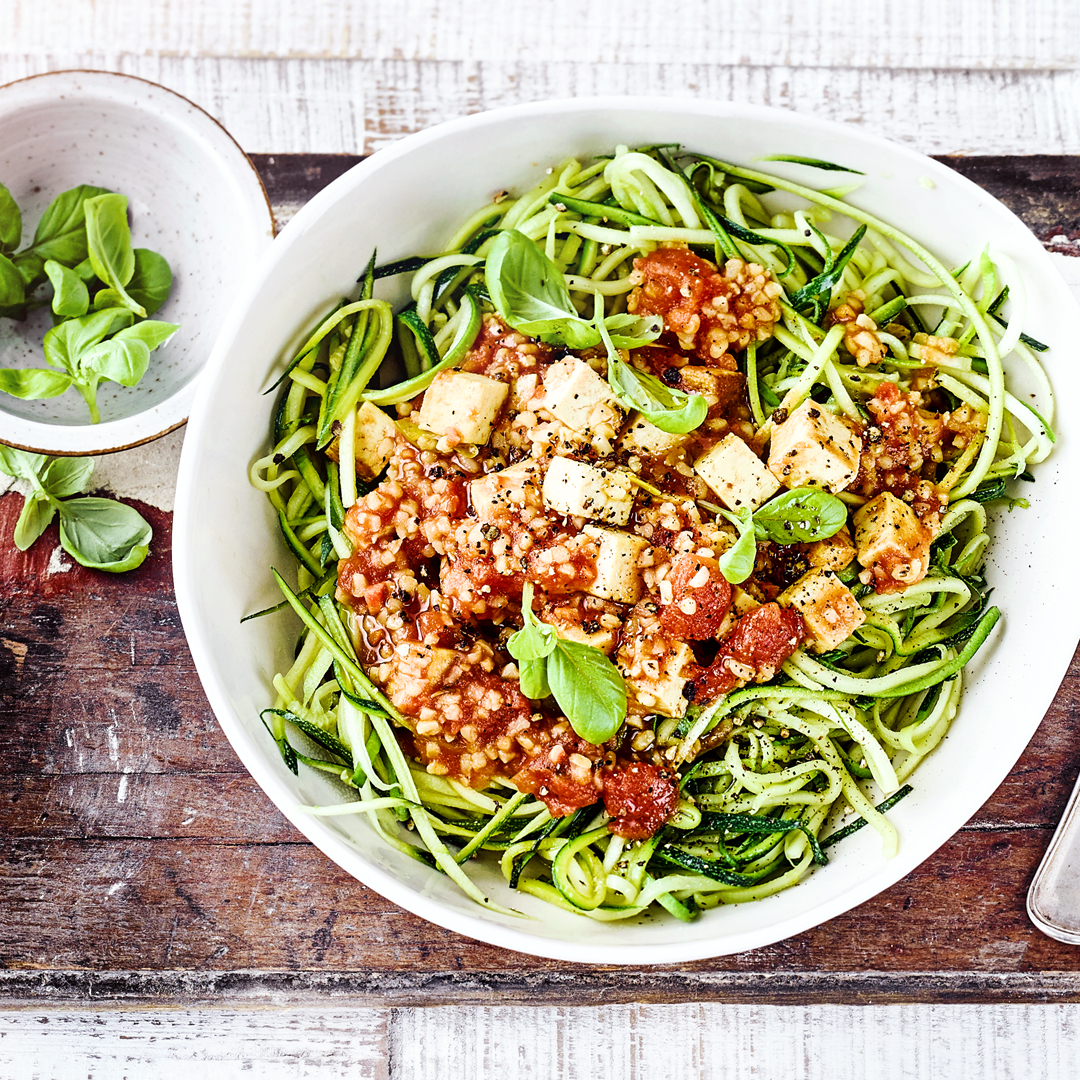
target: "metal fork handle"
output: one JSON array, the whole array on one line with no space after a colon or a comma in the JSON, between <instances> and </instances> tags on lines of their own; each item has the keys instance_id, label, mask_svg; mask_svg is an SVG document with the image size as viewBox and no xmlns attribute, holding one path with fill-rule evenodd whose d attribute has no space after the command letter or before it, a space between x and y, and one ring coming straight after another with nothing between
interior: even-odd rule
<instances>
[{"instance_id":1,"label":"metal fork handle","mask_svg":"<svg viewBox=\"0 0 1080 1080\"><path fill-rule=\"evenodd\" d=\"M1049 936L1067 943L1080 945L1080 779L1079 777L1062 818L1034 878L1028 894L1027 911L1035 926Z\"/></svg>"}]
</instances>

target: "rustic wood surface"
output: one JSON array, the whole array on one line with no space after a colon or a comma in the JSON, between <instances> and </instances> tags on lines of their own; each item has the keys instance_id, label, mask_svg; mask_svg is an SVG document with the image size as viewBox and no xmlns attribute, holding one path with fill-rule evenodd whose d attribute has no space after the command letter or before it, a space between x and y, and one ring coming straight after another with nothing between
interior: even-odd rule
<instances>
[{"instance_id":1,"label":"rustic wood surface","mask_svg":"<svg viewBox=\"0 0 1080 1080\"><path fill-rule=\"evenodd\" d=\"M77 567L59 549L55 525L29 553L17 554L9 541L22 496L0 496L0 712L7 738L0 770L0 989L23 999L206 1000L227 992L236 1000L300 999L314 990L364 1003L502 1002L727 1001L1080 1001L1080 951L1042 936L1028 921L1023 905L1028 885L1080 767L1080 659L1076 659L1034 740L999 790L958 835L908 877L870 902L805 934L747 954L671 967L617 971L530 958L471 941L417 919L357 883L306 842L276 810L236 759L203 697L177 614L170 573L170 514L142 505L156 532L152 555L139 570L118 578ZM1051 247L1078 235L1077 159L985 159L950 161L1011 204ZM352 164L353 156L255 156L275 207L300 204Z\"/></svg>"}]
</instances>

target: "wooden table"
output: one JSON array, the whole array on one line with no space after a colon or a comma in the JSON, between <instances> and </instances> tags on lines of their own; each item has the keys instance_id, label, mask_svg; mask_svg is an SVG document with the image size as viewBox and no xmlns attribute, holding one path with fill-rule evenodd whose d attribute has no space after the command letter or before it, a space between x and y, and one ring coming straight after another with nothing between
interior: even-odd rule
<instances>
[{"instance_id":1,"label":"wooden table","mask_svg":"<svg viewBox=\"0 0 1080 1080\"><path fill-rule=\"evenodd\" d=\"M1080 767L1080 664L1076 661L1031 745L996 794L948 844L897 885L850 913L785 942L737 956L668 967L620 970L539 960L480 944L414 918L354 881L302 838L263 795L226 742L203 696L177 614L170 571L170 515L143 505L156 533L152 556L134 573L113 577L57 559L56 527L26 555L8 543L22 497L0 497L0 601L3 612L0 697L7 748L0 764L0 984L10 996L35 999L179 1000L302 1000L316 992L368 1003L554 1002L580 1004L640 1001L1080 1001L1080 950L1054 942L1034 929L1024 911L1025 892ZM1080 158L944 159L1003 197L1046 241L1080 234ZM358 159L344 155L255 157L274 205L299 204Z\"/></svg>"},{"instance_id":2,"label":"wooden table","mask_svg":"<svg viewBox=\"0 0 1080 1080\"><path fill-rule=\"evenodd\" d=\"M961 832L907 878L865 905L807 933L748 954L664 968L614 969L543 961L481 945L411 917L346 875L294 831L250 779L219 730L199 686L178 617L170 577L171 480L182 435L104 462L120 495L139 494L156 534L151 556L138 571L116 578L78 568L59 552L55 525L28 555L10 549L21 496L0 494L0 712L7 737L0 765L0 1075L66 1077L141 1075L160 1077L232 1076L244 1065L261 1077L429 1075L432 1063L459 1075L572 1075L575 1060L590 1079L703 1074L842 1080L903 1076L993 1077L1074 1075L1080 1013L1080 951L1038 934L1023 911L1026 890L1080 766L1080 662L1076 657L1051 709L1011 775ZM710 0L602 0L493 5L482 0L237 0L12 0L0 6L0 82L61 67L108 68L160 81L207 107L254 156L281 222L346 167L404 134L459 114L523 100L588 93L681 94L776 104L863 126L943 158L1012 206L1058 258L1080 255L1080 156L1080 101L1080 11L1073 0L865 0L857 15L826 0L767 0L746 11Z\"/></svg>"}]
</instances>

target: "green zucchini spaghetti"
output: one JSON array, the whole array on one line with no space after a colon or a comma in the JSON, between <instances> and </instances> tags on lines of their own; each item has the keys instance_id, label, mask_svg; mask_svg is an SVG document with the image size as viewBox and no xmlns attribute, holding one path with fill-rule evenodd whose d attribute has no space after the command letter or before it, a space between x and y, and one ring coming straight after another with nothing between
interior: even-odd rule
<instances>
[{"instance_id":1,"label":"green zucchini spaghetti","mask_svg":"<svg viewBox=\"0 0 1080 1080\"><path fill-rule=\"evenodd\" d=\"M290 769L316 768L340 782L343 800L310 813L365 816L385 843L446 873L474 900L496 908L468 875L472 859L495 858L510 887L600 921L631 918L657 905L683 921L710 907L759 899L799 883L843 837L869 824L892 856L900 839L886 813L911 790L908 779L944 736L960 705L965 667L1000 620L984 576L989 504L1026 505L1010 488L1053 450L1053 393L1038 356L1046 347L1023 332L1024 286L1009 260L983 252L953 271L915 240L844 200L851 189L819 190L670 145L562 162L519 198L502 195L463 222L442 253L379 265L374 253L357 284L298 349L278 383L270 450L251 465L250 480L268 495L297 567L272 573L303 628L293 665L272 680L276 698L262 717ZM408 280L411 301L398 310L375 294L379 279ZM1011 384L1021 375L1036 391L1028 405ZM846 171L825 162L786 159L829 172Z\"/></svg>"}]
</instances>

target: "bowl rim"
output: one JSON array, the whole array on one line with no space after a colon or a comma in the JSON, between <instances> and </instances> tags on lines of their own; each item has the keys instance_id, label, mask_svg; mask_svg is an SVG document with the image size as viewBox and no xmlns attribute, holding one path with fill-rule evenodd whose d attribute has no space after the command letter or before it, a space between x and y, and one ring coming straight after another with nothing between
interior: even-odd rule
<instances>
[{"instance_id":1,"label":"bowl rim","mask_svg":"<svg viewBox=\"0 0 1080 1080\"><path fill-rule=\"evenodd\" d=\"M189 385L163 401L137 413L103 424L54 425L17 417L19 434L13 437L0 436L1 443L26 452L57 457L70 457L116 453L149 444L182 427L187 423L201 377L208 366L205 360ZM208 122L215 135L224 136L229 154L234 149L240 156L230 161L230 172L236 165L247 164L266 208L271 237L275 237L277 232L271 201L262 178L250 157L224 125L204 108L172 88L141 76L95 68L64 68L25 76L0 84L0 111L4 92L11 88L38 81L46 81L72 76L90 76L108 85L141 84L178 101L195 113L200 125ZM157 409L164 409L177 398L181 399L181 417L169 417L166 425L159 430L120 442L113 441L124 436L117 430L109 440L110 445L68 449L49 448L49 434L61 430L68 432L106 432L112 427L131 426L133 422ZM243 186L252 179L245 170L235 168L237 182ZM256 187L251 187L247 194L253 205L261 206L254 197ZM128 104L139 107L136 94Z\"/></svg>"},{"instance_id":2,"label":"bowl rim","mask_svg":"<svg viewBox=\"0 0 1080 1080\"><path fill-rule=\"evenodd\" d=\"M521 103L460 117L409 135L363 160L319 192L301 208L264 255L244 290L239 294L212 350L191 414L190 437L185 440L178 477L173 540L173 570L178 607L198 673L214 714L239 758L281 813L311 842L354 878L404 909L442 927L484 942L534 956L579 963L629 965L690 962L761 948L806 931L847 912L893 886L933 853L910 843L879 872L814 906L809 913L795 914L770 925L768 932L752 928L719 936L704 934L686 941L618 945L529 934L527 921L518 929L450 908L365 859L358 873L356 846L323 826L322 820L298 812L296 796L273 770L265 748L257 745L233 710L225 684L201 635L196 601L197 569L192 559L189 519L194 505L197 448L204 438L204 419L215 379L264 280L302 238L306 224L376 171L387 168L417 148L470 129L532 115L641 110L722 119L799 121L824 133L842 136L919 164L929 178L939 176L1006 212L1037 245L1028 227L999 200L960 173L910 147L845 124L777 107L699 99L607 95ZM1065 666L1049 688L1032 692L1034 720L1025 747L1057 690ZM1012 757L997 772L981 778L979 806L992 794L1016 762ZM1061 621L1072 644L1080 634L1080 610ZM1062 293L1080 314L1062 278ZM1059 280L1057 269L1047 259L1046 268Z\"/></svg>"}]
</instances>

